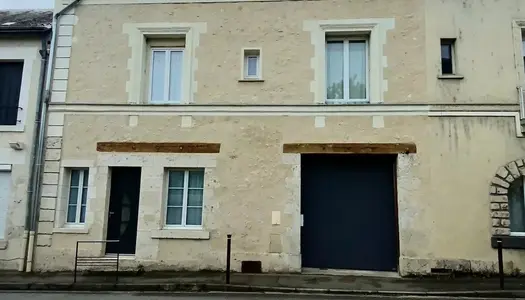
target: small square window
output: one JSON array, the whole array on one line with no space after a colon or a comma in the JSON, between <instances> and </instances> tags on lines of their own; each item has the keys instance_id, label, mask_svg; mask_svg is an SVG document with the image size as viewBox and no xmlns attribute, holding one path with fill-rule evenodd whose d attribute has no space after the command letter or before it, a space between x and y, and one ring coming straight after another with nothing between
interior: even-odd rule
<instances>
[{"instance_id":1,"label":"small square window","mask_svg":"<svg viewBox=\"0 0 525 300\"><path fill-rule=\"evenodd\" d=\"M68 203L67 209L66 224L84 224L85 222L87 203L88 181L89 173L88 169L71 169L69 173L70 176L69 180Z\"/></svg>"},{"instance_id":2,"label":"small square window","mask_svg":"<svg viewBox=\"0 0 525 300\"><path fill-rule=\"evenodd\" d=\"M243 49L243 79L247 80L254 79L262 79L261 64L261 53L260 49Z\"/></svg>"},{"instance_id":3,"label":"small square window","mask_svg":"<svg viewBox=\"0 0 525 300\"><path fill-rule=\"evenodd\" d=\"M190 170L168 170L168 176L165 225L169 227L173 226L178 227L202 227L203 198L204 182L204 169L192 169Z\"/></svg>"},{"instance_id":4,"label":"small square window","mask_svg":"<svg viewBox=\"0 0 525 300\"><path fill-rule=\"evenodd\" d=\"M441 39L441 69L442 75L453 75L456 73L455 66L455 39Z\"/></svg>"}]
</instances>

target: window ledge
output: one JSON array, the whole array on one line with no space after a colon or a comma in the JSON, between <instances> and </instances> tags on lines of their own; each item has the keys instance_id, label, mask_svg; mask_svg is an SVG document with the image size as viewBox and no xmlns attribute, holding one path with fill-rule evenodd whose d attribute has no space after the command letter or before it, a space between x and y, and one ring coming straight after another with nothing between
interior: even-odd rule
<instances>
[{"instance_id":1,"label":"window ledge","mask_svg":"<svg viewBox=\"0 0 525 300\"><path fill-rule=\"evenodd\" d=\"M497 242L498 239L501 239L502 243L502 248L507 249L525 249L525 236L514 236L510 235L512 236L492 236L491 240L491 244L492 248L496 248L498 247Z\"/></svg>"},{"instance_id":2,"label":"window ledge","mask_svg":"<svg viewBox=\"0 0 525 300\"><path fill-rule=\"evenodd\" d=\"M0 250L4 250L7 249L8 243L8 241L6 240L0 240Z\"/></svg>"},{"instance_id":3,"label":"window ledge","mask_svg":"<svg viewBox=\"0 0 525 300\"><path fill-rule=\"evenodd\" d=\"M440 79L444 79L444 80L448 79L452 79L459 80L464 79L464 76L462 75L452 74L448 74L450 75L438 75L437 78Z\"/></svg>"},{"instance_id":4,"label":"window ledge","mask_svg":"<svg viewBox=\"0 0 525 300\"><path fill-rule=\"evenodd\" d=\"M63 227L61 228L55 228L53 229L53 233L70 234L87 234L89 233L89 229L82 227L75 228L71 227L72 228L67 227Z\"/></svg>"},{"instance_id":5,"label":"window ledge","mask_svg":"<svg viewBox=\"0 0 525 300\"><path fill-rule=\"evenodd\" d=\"M264 82L264 79L258 78L247 78L245 79L240 79L237 81L242 82Z\"/></svg>"},{"instance_id":6,"label":"window ledge","mask_svg":"<svg viewBox=\"0 0 525 300\"><path fill-rule=\"evenodd\" d=\"M163 229L157 230L152 231L152 239L185 239L202 240L206 240L210 239L210 235L209 231L207 231L200 229Z\"/></svg>"},{"instance_id":7,"label":"window ledge","mask_svg":"<svg viewBox=\"0 0 525 300\"><path fill-rule=\"evenodd\" d=\"M0 125L0 132L24 132L24 128L16 125Z\"/></svg>"}]
</instances>

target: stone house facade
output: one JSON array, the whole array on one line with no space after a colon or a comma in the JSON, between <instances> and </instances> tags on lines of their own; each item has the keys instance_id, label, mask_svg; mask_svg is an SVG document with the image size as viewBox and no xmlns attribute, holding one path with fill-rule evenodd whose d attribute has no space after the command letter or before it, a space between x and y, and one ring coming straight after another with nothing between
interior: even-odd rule
<instances>
[{"instance_id":1,"label":"stone house facade","mask_svg":"<svg viewBox=\"0 0 525 300\"><path fill-rule=\"evenodd\" d=\"M53 11L0 10L0 269L22 270L26 260L27 247L29 243L30 221L29 215L32 191L34 186L30 184L34 163L35 134L40 127L36 125L40 117L40 107L43 101L43 84L47 54L48 42L50 38Z\"/></svg>"},{"instance_id":2,"label":"stone house facade","mask_svg":"<svg viewBox=\"0 0 525 300\"><path fill-rule=\"evenodd\" d=\"M503 238L507 272L525 268L524 244L525 216L522 175L524 142L521 122L523 113L521 89L524 78L522 35L525 25L525 2L464 0L327 1L81 0L57 21L58 37L47 131L47 140L34 270L72 270L76 240L120 240L120 247L97 243L86 245L81 252L102 257L122 252L124 268L143 266L148 270L224 270L226 234L232 234L233 269L240 270L247 261L259 261L263 272L297 272L324 269L346 269L397 272L402 275L431 273L435 269L494 272L497 259L493 241ZM57 0L57 11L65 4Z\"/></svg>"}]
</instances>

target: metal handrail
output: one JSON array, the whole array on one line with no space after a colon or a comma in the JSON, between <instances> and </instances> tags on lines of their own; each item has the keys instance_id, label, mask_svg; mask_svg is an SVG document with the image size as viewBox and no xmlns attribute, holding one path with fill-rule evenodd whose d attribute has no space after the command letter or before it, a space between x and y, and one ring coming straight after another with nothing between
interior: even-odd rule
<instances>
[{"instance_id":1,"label":"metal handrail","mask_svg":"<svg viewBox=\"0 0 525 300\"><path fill-rule=\"evenodd\" d=\"M79 265L86 266L109 266L114 264L109 264L116 258L110 257L101 257L91 256L79 257L79 244L96 243L106 244L109 243L116 243L117 245L116 262L115 260L116 272L116 283L118 283L119 264L120 254L120 247L118 247L119 240L80 240L76 242L75 258L74 273L74 280L73 284L77 282L77 270Z\"/></svg>"}]
</instances>

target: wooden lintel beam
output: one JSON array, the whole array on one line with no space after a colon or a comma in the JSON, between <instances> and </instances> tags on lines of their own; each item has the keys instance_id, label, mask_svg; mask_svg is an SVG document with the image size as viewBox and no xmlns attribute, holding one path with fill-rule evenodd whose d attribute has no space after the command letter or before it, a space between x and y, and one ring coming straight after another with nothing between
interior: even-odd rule
<instances>
[{"instance_id":1,"label":"wooden lintel beam","mask_svg":"<svg viewBox=\"0 0 525 300\"><path fill-rule=\"evenodd\" d=\"M290 153L317 154L329 153L366 154L388 154L411 153L416 153L416 145L413 143L292 143L283 145L283 153Z\"/></svg>"},{"instance_id":2,"label":"wooden lintel beam","mask_svg":"<svg viewBox=\"0 0 525 300\"><path fill-rule=\"evenodd\" d=\"M152 143L144 142L97 142L97 152L120 152L163 153L220 153L220 143L184 143L162 142L150 142Z\"/></svg>"}]
</instances>

